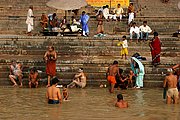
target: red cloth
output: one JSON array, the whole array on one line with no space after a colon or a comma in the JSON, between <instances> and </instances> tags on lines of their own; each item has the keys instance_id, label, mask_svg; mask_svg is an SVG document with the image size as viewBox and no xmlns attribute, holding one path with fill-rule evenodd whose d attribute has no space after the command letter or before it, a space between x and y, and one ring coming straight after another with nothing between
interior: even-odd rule
<instances>
[{"instance_id":1,"label":"red cloth","mask_svg":"<svg viewBox=\"0 0 180 120\"><path fill-rule=\"evenodd\" d=\"M48 61L47 60L46 67L46 74L51 76L55 76L56 74L56 61L52 60Z\"/></svg>"},{"instance_id":2,"label":"red cloth","mask_svg":"<svg viewBox=\"0 0 180 120\"><path fill-rule=\"evenodd\" d=\"M160 59L161 47L161 43L158 37L156 37L151 43L151 45L153 49L151 49L152 58L152 62L155 63L160 63Z\"/></svg>"}]
</instances>

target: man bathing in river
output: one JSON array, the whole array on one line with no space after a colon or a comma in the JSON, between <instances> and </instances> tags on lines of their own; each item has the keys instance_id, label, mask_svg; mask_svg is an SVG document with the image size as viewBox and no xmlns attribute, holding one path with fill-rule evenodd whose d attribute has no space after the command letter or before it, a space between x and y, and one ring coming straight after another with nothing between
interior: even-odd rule
<instances>
[{"instance_id":1,"label":"man bathing in river","mask_svg":"<svg viewBox=\"0 0 180 120\"><path fill-rule=\"evenodd\" d=\"M78 74L77 72L74 77L72 82L68 85L66 86L69 87L74 88L72 87L77 86L81 88L87 87L86 86L86 81L87 79L85 73L83 72L83 68L81 68L78 70Z\"/></svg>"},{"instance_id":2,"label":"man bathing in river","mask_svg":"<svg viewBox=\"0 0 180 120\"><path fill-rule=\"evenodd\" d=\"M29 75L29 88L35 87L36 89L38 86L38 78L39 80L38 76L38 72L36 68L34 67L32 68L31 69Z\"/></svg>"},{"instance_id":3,"label":"man bathing in river","mask_svg":"<svg viewBox=\"0 0 180 120\"><path fill-rule=\"evenodd\" d=\"M117 101L115 105L116 107L123 108L127 108L128 106L128 102L124 101L123 98L122 94L118 94L117 97Z\"/></svg>"},{"instance_id":4,"label":"man bathing in river","mask_svg":"<svg viewBox=\"0 0 180 120\"><path fill-rule=\"evenodd\" d=\"M62 98L60 93L60 89L56 87L59 81L58 78L56 78L56 77L52 79L52 86L51 86L47 88L46 97L48 100L48 104L58 104L62 102Z\"/></svg>"},{"instance_id":5,"label":"man bathing in river","mask_svg":"<svg viewBox=\"0 0 180 120\"><path fill-rule=\"evenodd\" d=\"M178 97L179 93L178 95L177 82L177 75L176 77L173 73L173 70L172 69L168 69L168 74L165 78L163 87L165 88L167 86L168 87L167 94L166 102L167 104L171 104L172 100L174 104L177 104L178 103L179 95Z\"/></svg>"},{"instance_id":6,"label":"man bathing in river","mask_svg":"<svg viewBox=\"0 0 180 120\"><path fill-rule=\"evenodd\" d=\"M107 76L108 74L107 79L108 80L110 87L109 92L112 93L114 92L114 87L116 83L115 75L116 77L116 75L120 76L119 71L118 65L118 61L114 61L113 63L114 64L110 66L107 71Z\"/></svg>"}]
</instances>

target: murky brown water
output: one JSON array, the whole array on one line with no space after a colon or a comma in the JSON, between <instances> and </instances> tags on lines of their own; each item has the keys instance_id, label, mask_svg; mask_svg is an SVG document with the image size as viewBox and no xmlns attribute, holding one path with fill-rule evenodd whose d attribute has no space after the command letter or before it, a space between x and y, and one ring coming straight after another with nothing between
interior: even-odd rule
<instances>
[{"instance_id":1,"label":"murky brown water","mask_svg":"<svg viewBox=\"0 0 180 120\"><path fill-rule=\"evenodd\" d=\"M146 120L180 120L180 105L166 105L164 100L162 98L162 89L155 89L133 90L124 90L120 92L123 93L124 97L129 103L130 107L126 109L120 109L113 106L116 100L116 94L121 91L117 91L113 94L108 93L107 89L92 88L80 89L69 89L70 96L69 101L65 102L61 105L49 105L46 103L45 96L46 88L31 89L25 88L22 89L18 88L0 88L0 120L57 120L55 119L63 120L139 120L137 119Z\"/></svg>"}]
</instances>

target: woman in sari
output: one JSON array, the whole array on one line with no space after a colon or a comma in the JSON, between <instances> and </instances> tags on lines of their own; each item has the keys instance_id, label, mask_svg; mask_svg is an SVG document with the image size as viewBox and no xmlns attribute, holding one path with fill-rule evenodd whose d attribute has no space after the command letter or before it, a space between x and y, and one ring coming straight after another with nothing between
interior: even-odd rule
<instances>
[{"instance_id":1,"label":"woman in sari","mask_svg":"<svg viewBox=\"0 0 180 120\"><path fill-rule=\"evenodd\" d=\"M145 72L144 71L144 67L142 63L136 58L135 57L131 57L131 68L133 71L136 77L136 81L135 88L142 88L143 86L143 81Z\"/></svg>"},{"instance_id":2,"label":"woman in sari","mask_svg":"<svg viewBox=\"0 0 180 120\"><path fill-rule=\"evenodd\" d=\"M160 64L160 60L161 46L161 42L158 36L158 33L156 32L154 32L154 39L151 41L149 47L150 45L151 50L152 60L152 64L155 66L159 64Z\"/></svg>"},{"instance_id":3,"label":"woman in sari","mask_svg":"<svg viewBox=\"0 0 180 120\"><path fill-rule=\"evenodd\" d=\"M56 65L57 55L56 51L55 51L53 46L49 46L48 49L49 50L45 53L44 58L44 59L46 63L46 73L48 77L48 83L47 87L51 86L50 85L50 81L52 77L53 78L56 74Z\"/></svg>"}]
</instances>

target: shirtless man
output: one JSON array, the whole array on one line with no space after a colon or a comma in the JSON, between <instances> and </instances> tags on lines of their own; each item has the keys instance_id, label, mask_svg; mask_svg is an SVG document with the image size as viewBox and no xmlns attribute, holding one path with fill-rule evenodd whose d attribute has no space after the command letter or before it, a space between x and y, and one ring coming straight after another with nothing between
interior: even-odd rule
<instances>
[{"instance_id":1,"label":"shirtless man","mask_svg":"<svg viewBox=\"0 0 180 120\"><path fill-rule=\"evenodd\" d=\"M83 68L81 68L77 71L79 72L74 76L73 82L72 82L66 87L74 87L76 85L81 88L84 88L86 85L86 77L83 71Z\"/></svg>"},{"instance_id":2,"label":"shirtless man","mask_svg":"<svg viewBox=\"0 0 180 120\"><path fill-rule=\"evenodd\" d=\"M60 89L56 87L59 81L58 78L56 78L56 77L52 79L52 86L51 86L47 88L46 97L48 100L48 104L58 104L62 102L62 98L60 93Z\"/></svg>"},{"instance_id":3,"label":"shirtless man","mask_svg":"<svg viewBox=\"0 0 180 120\"><path fill-rule=\"evenodd\" d=\"M122 94L118 94L117 97L117 101L115 105L116 107L123 108L127 108L128 106L128 102L124 101L123 98Z\"/></svg>"},{"instance_id":4,"label":"shirtless man","mask_svg":"<svg viewBox=\"0 0 180 120\"><path fill-rule=\"evenodd\" d=\"M19 80L20 84L20 88L21 87L23 86L22 81L23 74L22 73L22 69L21 71L22 65L19 63L15 63L17 62L13 60L10 66L10 72L9 79L14 83L13 87L17 86L16 80Z\"/></svg>"},{"instance_id":5,"label":"shirtless man","mask_svg":"<svg viewBox=\"0 0 180 120\"><path fill-rule=\"evenodd\" d=\"M29 88L35 87L36 89L38 86L38 73L35 67L34 67L32 68L31 69L29 75Z\"/></svg>"},{"instance_id":6,"label":"shirtless man","mask_svg":"<svg viewBox=\"0 0 180 120\"><path fill-rule=\"evenodd\" d=\"M164 82L163 87L165 88L167 84L168 89L167 92L167 97L166 102L167 104L171 104L171 103L173 99L173 103L176 104L178 103L179 96L178 96L177 81L177 75L176 77L173 73L173 70L172 69L168 69L168 76L166 76Z\"/></svg>"},{"instance_id":7,"label":"shirtless man","mask_svg":"<svg viewBox=\"0 0 180 120\"><path fill-rule=\"evenodd\" d=\"M114 87L116 83L116 81L115 76L118 75L120 77L118 65L118 61L114 61L113 63L114 64L110 66L107 71L107 75L108 75L107 79L109 83L110 87L109 92L112 93L114 92Z\"/></svg>"}]
</instances>

